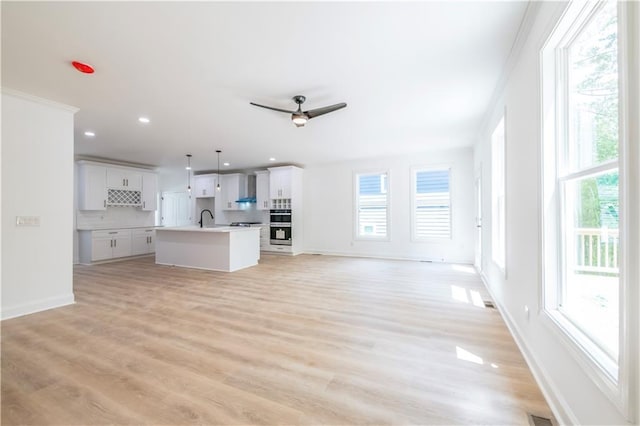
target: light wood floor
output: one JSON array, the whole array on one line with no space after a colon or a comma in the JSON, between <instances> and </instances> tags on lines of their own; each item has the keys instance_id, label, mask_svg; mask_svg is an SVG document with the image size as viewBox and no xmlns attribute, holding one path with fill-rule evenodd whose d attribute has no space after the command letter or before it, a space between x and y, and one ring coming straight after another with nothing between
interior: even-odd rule
<instances>
[{"instance_id":1,"label":"light wood floor","mask_svg":"<svg viewBox=\"0 0 640 426\"><path fill-rule=\"evenodd\" d=\"M527 424L526 412L548 417L551 413L514 342L497 311L475 306L473 296L488 297L476 274L469 267L413 262L303 255L295 257L264 256L258 266L234 273L220 273L155 265L152 258L75 268L75 305L2 322L2 424L75 425L108 424L213 424L236 425L259 424Z\"/></svg>"}]
</instances>

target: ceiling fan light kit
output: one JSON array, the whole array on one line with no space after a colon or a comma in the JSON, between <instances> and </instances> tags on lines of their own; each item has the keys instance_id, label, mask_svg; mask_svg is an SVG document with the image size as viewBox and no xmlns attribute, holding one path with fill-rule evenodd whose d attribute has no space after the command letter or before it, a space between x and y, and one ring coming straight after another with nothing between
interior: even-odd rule
<instances>
[{"instance_id":1,"label":"ceiling fan light kit","mask_svg":"<svg viewBox=\"0 0 640 426\"><path fill-rule=\"evenodd\" d=\"M312 118L346 107L347 103L340 103L333 105L306 111L302 111L301 106L306 100L306 97L302 95L295 95L292 99L298 106L297 110L293 111L267 106L251 102L249 103L252 105L272 110L291 114L291 119L296 127L302 127Z\"/></svg>"},{"instance_id":2,"label":"ceiling fan light kit","mask_svg":"<svg viewBox=\"0 0 640 426\"><path fill-rule=\"evenodd\" d=\"M293 115L292 113L292 120L296 127L303 127L309 119L303 114L298 114L294 113Z\"/></svg>"}]
</instances>

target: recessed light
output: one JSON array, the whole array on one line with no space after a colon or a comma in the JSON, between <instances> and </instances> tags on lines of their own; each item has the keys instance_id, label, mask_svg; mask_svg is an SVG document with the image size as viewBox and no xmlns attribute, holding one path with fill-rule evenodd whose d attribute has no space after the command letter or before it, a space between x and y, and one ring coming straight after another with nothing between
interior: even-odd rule
<instances>
[{"instance_id":1,"label":"recessed light","mask_svg":"<svg viewBox=\"0 0 640 426\"><path fill-rule=\"evenodd\" d=\"M224 162L223 165L226 166L230 166L230 163L228 162Z\"/></svg>"},{"instance_id":2,"label":"recessed light","mask_svg":"<svg viewBox=\"0 0 640 426\"><path fill-rule=\"evenodd\" d=\"M190 166L186 166L185 169L188 170L192 170L192 167Z\"/></svg>"},{"instance_id":3,"label":"recessed light","mask_svg":"<svg viewBox=\"0 0 640 426\"><path fill-rule=\"evenodd\" d=\"M146 117L139 117L139 122L146 124L148 124L150 121L150 119Z\"/></svg>"},{"instance_id":4,"label":"recessed light","mask_svg":"<svg viewBox=\"0 0 640 426\"><path fill-rule=\"evenodd\" d=\"M91 131L85 131L84 134L85 136L90 137L94 137L95 135L95 133Z\"/></svg>"},{"instance_id":5,"label":"recessed light","mask_svg":"<svg viewBox=\"0 0 640 426\"><path fill-rule=\"evenodd\" d=\"M269 161L273 161L277 160L273 157L269 158Z\"/></svg>"}]
</instances>

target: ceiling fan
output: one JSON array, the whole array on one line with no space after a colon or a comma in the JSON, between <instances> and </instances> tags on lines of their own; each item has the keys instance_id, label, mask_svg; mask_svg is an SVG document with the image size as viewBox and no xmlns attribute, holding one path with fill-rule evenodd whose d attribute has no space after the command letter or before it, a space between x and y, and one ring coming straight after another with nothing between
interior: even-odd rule
<instances>
[{"instance_id":1,"label":"ceiling fan","mask_svg":"<svg viewBox=\"0 0 640 426\"><path fill-rule=\"evenodd\" d=\"M305 111L301 111L301 106L305 101L307 97L300 95L295 95L292 99L298 106L297 110L293 111L262 105L252 102L249 104L256 106L277 111L291 114L291 118L296 127L303 127L309 119L338 110L347 106L346 102Z\"/></svg>"}]
</instances>

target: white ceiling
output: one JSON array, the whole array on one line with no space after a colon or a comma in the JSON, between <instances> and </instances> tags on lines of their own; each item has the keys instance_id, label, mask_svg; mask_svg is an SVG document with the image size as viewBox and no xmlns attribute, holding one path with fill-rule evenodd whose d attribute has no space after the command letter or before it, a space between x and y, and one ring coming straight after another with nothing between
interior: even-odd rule
<instances>
[{"instance_id":1,"label":"white ceiling","mask_svg":"<svg viewBox=\"0 0 640 426\"><path fill-rule=\"evenodd\" d=\"M262 2L256 3L188 2L2 2L2 86L81 108L75 119L75 153L170 168L185 167L185 153L192 153L194 170L216 169L215 149L222 149L221 161L231 161L231 170L269 165L268 157L275 157L278 163L310 164L376 156L403 154L440 148L471 145L505 64L528 3L524 2ZM299 94L307 96L306 110L346 101L347 108L311 120L304 128L295 128L288 115L251 106L250 101L294 110L293 96ZM79 73L69 63L73 60L89 63L97 70L92 76ZM137 117L148 116L152 123L142 126ZM96 132L94 139L83 136L86 129Z\"/></svg>"}]
</instances>

